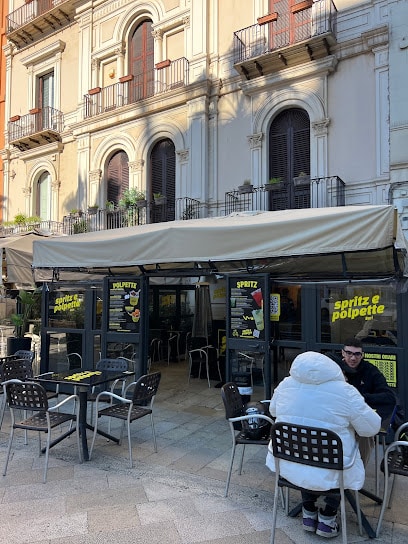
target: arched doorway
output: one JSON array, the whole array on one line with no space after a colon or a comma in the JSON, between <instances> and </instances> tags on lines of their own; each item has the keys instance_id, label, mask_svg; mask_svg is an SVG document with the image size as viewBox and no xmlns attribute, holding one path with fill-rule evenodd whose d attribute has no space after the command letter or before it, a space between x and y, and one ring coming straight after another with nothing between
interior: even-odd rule
<instances>
[{"instance_id":1,"label":"arched doorway","mask_svg":"<svg viewBox=\"0 0 408 544\"><path fill-rule=\"evenodd\" d=\"M49 172L43 172L38 179L36 186L36 191L35 195L36 199L35 204L35 215L39 216L43 220L51 220L51 177Z\"/></svg>"},{"instance_id":2,"label":"arched doorway","mask_svg":"<svg viewBox=\"0 0 408 544\"><path fill-rule=\"evenodd\" d=\"M176 160L175 147L173 143L170 139L164 139L155 144L151 152L151 192L153 196L159 193L165 196L166 200L164 205L158 204L154 202L152 208L152 222L174 221L175 217L175 188Z\"/></svg>"},{"instance_id":3,"label":"arched doorway","mask_svg":"<svg viewBox=\"0 0 408 544\"><path fill-rule=\"evenodd\" d=\"M279 178L284 182L281 189L277 191L270 192L269 208L272 210L302 208L310 208L310 121L307 112L299 108L293 108L281 112L272 122L269 133L269 178ZM309 178L309 184L296 186L293 180L302 174Z\"/></svg>"}]
</instances>

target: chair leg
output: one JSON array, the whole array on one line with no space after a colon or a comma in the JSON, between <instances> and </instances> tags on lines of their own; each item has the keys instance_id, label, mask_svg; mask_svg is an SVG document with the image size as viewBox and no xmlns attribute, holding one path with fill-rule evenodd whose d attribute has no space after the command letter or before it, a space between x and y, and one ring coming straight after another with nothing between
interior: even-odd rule
<instances>
[{"instance_id":1,"label":"chair leg","mask_svg":"<svg viewBox=\"0 0 408 544\"><path fill-rule=\"evenodd\" d=\"M128 440L129 454L130 468L133 468L133 464L132 449L131 439L130 428L130 424L128 420L127 422L127 426Z\"/></svg>"},{"instance_id":2,"label":"chair leg","mask_svg":"<svg viewBox=\"0 0 408 544\"><path fill-rule=\"evenodd\" d=\"M244 445L243 443L241 456L239 470L239 475L243 474L242 473L243 462L244 458L245 448L245 443Z\"/></svg>"},{"instance_id":3,"label":"chair leg","mask_svg":"<svg viewBox=\"0 0 408 544\"><path fill-rule=\"evenodd\" d=\"M275 540L275 532L276 526L277 510L278 498L279 490L278 481L279 479L278 474L275 474L275 481L274 500L272 514L272 518L271 537L270 544L274 544Z\"/></svg>"},{"instance_id":4,"label":"chair leg","mask_svg":"<svg viewBox=\"0 0 408 544\"><path fill-rule=\"evenodd\" d=\"M342 538L343 544L347 544L347 532L346 519L345 498L344 489L341 485L340 492L341 500L340 504L341 516ZM357 505L357 511L359 511L359 505Z\"/></svg>"},{"instance_id":5,"label":"chair leg","mask_svg":"<svg viewBox=\"0 0 408 544\"><path fill-rule=\"evenodd\" d=\"M379 536L382 523L385 511L389 503L391 496L395 477L394 473L391 477L392 477L391 488L390 492L388 492L389 486L389 479L390 477L385 478L384 481L384 491L383 500L378 521L376 531L376 538L380 537Z\"/></svg>"},{"instance_id":6,"label":"chair leg","mask_svg":"<svg viewBox=\"0 0 408 544\"><path fill-rule=\"evenodd\" d=\"M3 476L5 476L7 471L9 459L10 454L13 440L14 434L13 420L12 422L11 429L10 433L9 442L7 450L6 458L4 467L3 472Z\"/></svg>"},{"instance_id":7,"label":"chair leg","mask_svg":"<svg viewBox=\"0 0 408 544\"><path fill-rule=\"evenodd\" d=\"M228 472L226 485L225 492L224 496L227 497L228 495L228 491L231 477L233 465L235 454L236 445L235 442L233 444L230 461L230 464Z\"/></svg>"},{"instance_id":8,"label":"chair leg","mask_svg":"<svg viewBox=\"0 0 408 544\"><path fill-rule=\"evenodd\" d=\"M150 414L151 421L151 425L153 438L154 446L154 450L157 454L157 444L155 432L155 428L153 416L153 413Z\"/></svg>"}]
</instances>

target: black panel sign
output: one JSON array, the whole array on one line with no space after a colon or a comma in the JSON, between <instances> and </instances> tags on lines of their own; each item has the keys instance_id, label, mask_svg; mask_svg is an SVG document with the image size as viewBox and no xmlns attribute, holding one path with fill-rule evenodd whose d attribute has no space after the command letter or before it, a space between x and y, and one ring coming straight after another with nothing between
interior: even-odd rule
<instances>
[{"instance_id":1,"label":"black panel sign","mask_svg":"<svg viewBox=\"0 0 408 544\"><path fill-rule=\"evenodd\" d=\"M109 279L108 290L109 288L109 305L108 332L127 332L138 333L140 324L141 313L140 306L140 300L141 286L140 282L136 280L128 281Z\"/></svg>"},{"instance_id":2,"label":"black panel sign","mask_svg":"<svg viewBox=\"0 0 408 544\"><path fill-rule=\"evenodd\" d=\"M254 339L264 340L265 334L264 307L264 282L257 279L242 279L232 278L230 285L230 327L229 336L233 338Z\"/></svg>"}]
</instances>

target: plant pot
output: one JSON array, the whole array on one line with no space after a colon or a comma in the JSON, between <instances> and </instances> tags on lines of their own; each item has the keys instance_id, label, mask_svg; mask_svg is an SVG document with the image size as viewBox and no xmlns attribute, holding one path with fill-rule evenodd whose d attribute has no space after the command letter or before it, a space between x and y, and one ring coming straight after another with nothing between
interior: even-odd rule
<instances>
[{"instance_id":1,"label":"plant pot","mask_svg":"<svg viewBox=\"0 0 408 544\"><path fill-rule=\"evenodd\" d=\"M253 186L252 184L248 184L246 185L242 185L238 187L238 191L240 194L251 193L253 192Z\"/></svg>"},{"instance_id":2,"label":"plant pot","mask_svg":"<svg viewBox=\"0 0 408 544\"><path fill-rule=\"evenodd\" d=\"M95 215L97 213L98 209L97 207L88 207L88 214L91 215Z\"/></svg>"},{"instance_id":3,"label":"plant pot","mask_svg":"<svg viewBox=\"0 0 408 544\"><path fill-rule=\"evenodd\" d=\"M160 197L154 198L154 203L159 206L165 205L167 198L166 196L162 196Z\"/></svg>"},{"instance_id":4,"label":"plant pot","mask_svg":"<svg viewBox=\"0 0 408 544\"><path fill-rule=\"evenodd\" d=\"M12 355L18 350L31 350L31 338L27 337L8 337L7 340L7 355Z\"/></svg>"},{"instance_id":5,"label":"plant pot","mask_svg":"<svg viewBox=\"0 0 408 544\"><path fill-rule=\"evenodd\" d=\"M268 183L264 185L264 189L267 191L279 191L284 189L284 182L281 182L277 183Z\"/></svg>"},{"instance_id":6,"label":"plant pot","mask_svg":"<svg viewBox=\"0 0 408 544\"><path fill-rule=\"evenodd\" d=\"M295 187L305 186L310 185L310 176L299 176L293 178L293 182Z\"/></svg>"},{"instance_id":7,"label":"plant pot","mask_svg":"<svg viewBox=\"0 0 408 544\"><path fill-rule=\"evenodd\" d=\"M136 204L137 208L143 208L147 206L147 200L145 199L140 200L136 201Z\"/></svg>"}]
</instances>

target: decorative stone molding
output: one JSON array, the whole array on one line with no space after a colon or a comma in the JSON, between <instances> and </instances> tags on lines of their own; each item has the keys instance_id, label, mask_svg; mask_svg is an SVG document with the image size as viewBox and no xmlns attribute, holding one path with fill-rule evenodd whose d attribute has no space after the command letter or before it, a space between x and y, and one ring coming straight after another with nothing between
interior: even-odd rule
<instances>
[{"instance_id":1,"label":"decorative stone molding","mask_svg":"<svg viewBox=\"0 0 408 544\"><path fill-rule=\"evenodd\" d=\"M129 172L134 173L142 170L144 166L145 162L143 159L139 159L134 161L129 161L128 164L129 168Z\"/></svg>"},{"instance_id":2,"label":"decorative stone molding","mask_svg":"<svg viewBox=\"0 0 408 544\"><path fill-rule=\"evenodd\" d=\"M163 39L163 30L160 28L155 28L151 33L151 34L155 40L159 40L159 41Z\"/></svg>"},{"instance_id":3,"label":"decorative stone molding","mask_svg":"<svg viewBox=\"0 0 408 544\"><path fill-rule=\"evenodd\" d=\"M184 163L188 162L189 158L189 150L181 150L176 152L178 159L180 163Z\"/></svg>"},{"instance_id":4,"label":"decorative stone molding","mask_svg":"<svg viewBox=\"0 0 408 544\"><path fill-rule=\"evenodd\" d=\"M97 169L99 170L89 171L89 180L92 182L99 182L101 178L102 174L102 170L101 169Z\"/></svg>"},{"instance_id":5,"label":"decorative stone molding","mask_svg":"<svg viewBox=\"0 0 408 544\"><path fill-rule=\"evenodd\" d=\"M59 180L55 180L51 182L51 189L54 191L58 191L61 185L61 181Z\"/></svg>"},{"instance_id":6,"label":"decorative stone molding","mask_svg":"<svg viewBox=\"0 0 408 544\"><path fill-rule=\"evenodd\" d=\"M250 149L253 149L260 148L262 144L262 142L264 135L263 133L259 133L248 136L247 137Z\"/></svg>"},{"instance_id":7,"label":"decorative stone molding","mask_svg":"<svg viewBox=\"0 0 408 544\"><path fill-rule=\"evenodd\" d=\"M183 17L182 21L184 26L187 28L190 27L190 16L188 15L184 17Z\"/></svg>"},{"instance_id":8,"label":"decorative stone molding","mask_svg":"<svg viewBox=\"0 0 408 544\"><path fill-rule=\"evenodd\" d=\"M327 118L320 121L314 122L312 123L312 127L315 133L315 135L326 135L328 132L328 127L330 123L330 119Z\"/></svg>"},{"instance_id":9,"label":"decorative stone molding","mask_svg":"<svg viewBox=\"0 0 408 544\"><path fill-rule=\"evenodd\" d=\"M22 190L23 194L26 196L30 196L32 191L31 187L24 187Z\"/></svg>"}]
</instances>

